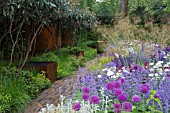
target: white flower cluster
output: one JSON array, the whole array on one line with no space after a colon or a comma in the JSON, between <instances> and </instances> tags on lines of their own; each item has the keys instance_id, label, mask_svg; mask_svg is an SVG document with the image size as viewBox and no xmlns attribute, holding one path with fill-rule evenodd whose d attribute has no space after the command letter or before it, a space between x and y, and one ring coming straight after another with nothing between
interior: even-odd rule
<instances>
[{"instance_id":1,"label":"white flower cluster","mask_svg":"<svg viewBox=\"0 0 170 113\"><path fill-rule=\"evenodd\" d=\"M159 78L163 75L165 75L170 74L170 62L159 61L154 64L152 61L150 64L150 72L149 76L152 77L156 76L154 77ZM165 79L165 76L162 78Z\"/></svg>"},{"instance_id":2,"label":"white flower cluster","mask_svg":"<svg viewBox=\"0 0 170 113\"><path fill-rule=\"evenodd\" d=\"M73 101L70 99L68 103L67 101L67 105L65 105L63 104L65 97L61 95L60 98L61 96L61 104L58 104L58 106L56 106L52 104L51 105L47 104L46 103L46 107L41 109L38 113L95 113L100 110L98 108L99 106L98 105L94 105L89 103L88 101L86 102L84 102L84 100L80 102L78 101L75 102L79 102L81 106L80 110L78 111L76 111L73 109L72 108Z\"/></svg>"}]
</instances>

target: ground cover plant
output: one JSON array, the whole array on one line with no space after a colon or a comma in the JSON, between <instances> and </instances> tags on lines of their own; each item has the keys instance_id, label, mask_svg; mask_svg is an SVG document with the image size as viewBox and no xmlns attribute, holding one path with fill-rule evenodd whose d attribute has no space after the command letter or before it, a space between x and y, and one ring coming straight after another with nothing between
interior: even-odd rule
<instances>
[{"instance_id":1,"label":"ground cover plant","mask_svg":"<svg viewBox=\"0 0 170 113\"><path fill-rule=\"evenodd\" d=\"M105 65L102 69L90 72L85 74L83 78L79 76L84 73L83 71L78 77L80 89L76 93L71 96L74 98L69 99L63 104L59 105L56 107L53 105L47 105L47 107L42 109L39 113L44 113L49 112L53 113L57 112L70 112L85 113L83 112L90 113L94 112L97 113L104 113L113 112L118 113L122 112L123 113L128 112L137 113L135 112L141 113L145 112L146 113L170 113L170 100L169 96L170 90L170 80L169 76L170 72L170 46L164 49L159 45L155 45L154 52L149 56L149 60L143 60L143 62L136 62L136 56L134 60L133 59L123 58L120 55L114 60ZM62 102L64 102L64 98L65 97L61 96ZM125 60L130 63L125 64Z\"/></svg>"},{"instance_id":2,"label":"ground cover plant","mask_svg":"<svg viewBox=\"0 0 170 113\"><path fill-rule=\"evenodd\" d=\"M8 76L6 76L7 67L1 67L0 70L0 108L0 112L3 113L15 113L22 112L22 110L26 107L29 102L30 104L31 99L33 99L43 90L49 87L51 84L49 80L45 78L45 74L43 73L39 73L27 71L21 70L23 71L19 71L16 67L12 67L12 68L8 70ZM18 73L18 76L15 75Z\"/></svg>"}]
</instances>

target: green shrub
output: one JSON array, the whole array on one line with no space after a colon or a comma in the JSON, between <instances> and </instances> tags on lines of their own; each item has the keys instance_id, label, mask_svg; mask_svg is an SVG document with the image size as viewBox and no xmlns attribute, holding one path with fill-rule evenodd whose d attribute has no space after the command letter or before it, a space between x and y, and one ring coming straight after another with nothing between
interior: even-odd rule
<instances>
[{"instance_id":1,"label":"green shrub","mask_svg":"<svg viewBox=\"0 0 170 113\"><path fill-rule=\"evenodd\" d=\"M35 57L32 58L31 61L35 61L39 62L37 61L42 62L49 62L47 61L51 62L55 62L59 61L59 59L57 55L55 53L51 52L46 52L48 53L44 53L43 55Z\"/></svg>"},{"instance_id":2,"label":"green shrub","mask_svg":"<svg viewBox=\"0 0 170 113\"><path fill-rule=\"evenodd\" d=\"M22 111L28 104L31 100L32 99L36 97L42 90L50 86L50 82L49 80L45 78L44 74L35 74L37 73L22 70L20 71L15 67L11 68L7 70L7 67L1 67L0 70L1 75L0 76L0 112L7 112L15 113L22 112ZM6 73L8 70L8 75L6 78ZM17 74L18 72L18 76L16 76Z\"/></svg>"},{"instance_id":3,"label":"green shrub","mask_svg":"<svg viewBox=\"0 0 170 113\"><path fill-rule=\"evenodd\" d=\"M97 56L97 50L92 48L86 47L82 47L84 51L84 56L85 60L89 60L92 59Z\"/></svg>"},{"instance_id":4,"label":"green shrub","mask_svg":"<svg viewBox=\"0 0 170 113\"><path fill-rule=\"evenodd\" d=\"M95 31L96 30L88 29L82 29L80 32L81 36L80 34L80 38L78 42L78 46L86 46L94 44L98 43L97 42L102 36L100 33Z\"/></svg>"}]
</instances>

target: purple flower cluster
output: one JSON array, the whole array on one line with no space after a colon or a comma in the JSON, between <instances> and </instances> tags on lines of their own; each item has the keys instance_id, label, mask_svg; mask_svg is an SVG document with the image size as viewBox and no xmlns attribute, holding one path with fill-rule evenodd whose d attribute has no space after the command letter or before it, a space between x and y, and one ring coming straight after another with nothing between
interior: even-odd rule
<instances>
[{"instance_id":1,"label":"purple flower cluster","mask_svg":"<svg viewBox=\"0 0 170 113\"><path fill-rule=\"evenodd\" d=\"M114 83L112 82L110 82L106 84L106 89L109 90L114 90Z\"/></svg>"},{"instance_id":2,"label":"purple flower cluster","mask_svg":"<svg viewBox=\"0 0 170 113\"><path fill-rule=\"evenodd\" d=\"M88 100L91 104L99 104L100 100L98 96L94 98L94 96L89 97L91 96L89 95L99 95L100 97L99 90L102 90L102 88L106 88L106 89L103 94L109 97L109 99L116 99L122 104L118 105L118 103L114 105L113 105L115 113L116 112L117 113L121 112L121 108L124 111L131 111L132 107L131 108L132 104L128 102L125 101L130 100L129 96L130 98L132 95L131 102L135 103L139 103L142 101L146 101L150 96L151 89L152 90L156 90L157 92L154 96L154 98L158 98L161 102L163 107L162 112L169 112L170 96L169 98L170 92L170 77L169 80L166 73L164 73L160 74L160 78L156 78L156 76L152 76L148 75L151 73L150 69L154 69L154 72L159 74L159 72L153 68L152 67L149 62L157 62L162 56L163 51L161 51L161 48L157 48L155 53L154 51L155 58L154 61L142 59L143 65L143 67L137 64L136 61L129 57L131 61L127 61L129 66L123 65L123 69L122 67L122 63L120 64L118 59L115 64L115 60L114 58L114 62L111 62L104 66L108 69L111 67L116 66L117 68L121 67L121 68L117 70L121 74L121 78L116 78L113 82L113 78L107 76L106 72L102 71L102 68L100 71L100 75L102 75L102 78L99 78L93 75L99 75L99 71L93 71L89 73L82 79L81 86L86 86L88 87L82 89L82 99L86 101ZM138 59L144 58L143 56L137 55ZM170 61L170 60L167 60L162 66L168 62ZM144 98L142 98L138 95L143 95ZM165 52L170 50L168 47L166 51ZM125 58L121 57L119 58L123 59ZM92 89L88 89L89 86ZM105 109L104 107L101 109ZM127 72L129 73L124 73Z\"/></svg>"},{"instance_id":3,"label":"purple flower cluster","mask_svg":"<svg viewBox=\"0 0 170 113\"><path fill-rule=\"evenodd\" d=\"M89 87L86 87L82 88L82 93L88 93L86 94L90 93L90 88Z\"/></svg>"},{"instance_id":4,"label":"purple flower cluster","mask_svg":"<svg viewBox=\"0 0 170 113\"><path fill-rule=\"evenodd\" d=\"M87 101L88 100L90 96L86 93L85 93L83 94L82 95L82 100Z\"/></svg>"},{"instance_id":5,"label":"purple flower cluster","mask_svg":"<svg viewBox=\"0 0 170 113\"><path fill-rule=\"evenodd\" d=\"M141 87L140 91L143 93L145 93L149 92L149 86L146 84L142 84Z\"/></svg>"},{"instance_id":6,"label":"purple flower cluster","mask_svg":"<svg viewBox=\"0 0 170 113\"><path fill-rule=\"evenodd\" d=\"M125 94L122 94L118 95L117 99L121 102L123 102L127 100L127 96Z\"/></svg>"},{"instance_id":7,"label":"purple flower cluster","mask_svg":"<svg viewBox=\"0 0 170 113\"><path fill-rule=\"evenodd\" d=\"M121 113L120 107L121 109L121 104L117 103L115 103L114 105L113 103L114 111L117 113Z\"/></svg>"},{"instance_id":8,"label":"purple flower cluster","mask_svg":"<svg viewBox=\"0 0 170 113\"><path fill-rule=\"evenodd\" d=\"M122 110L127 112L131 112L132 110L132 104L129 102L124 102L122 105Z\"/></svg>"},{"instance_id":9,"label":"purple flower cluster","mask_svg":"<svg viewBox=\"0 0 170 113\"><path fill-rule=\"evenodd\" d=\"M139 103L141 100L140 96L136 95L135 94L132 98L132 102Z\"/></svg>"},{"instance_id":10,"label":"purple flower cluster","mask_svg":"<svg viewBox=\"0 0 170 113\"><path fill-rule=\"evenodd\" d=\"M122 94L122 90L117 88L116 88L113 93L113 94L118 96L118 95Z\"/></svg>"},{"instance_id":11,"label":"purple flower cluster","mask_svg":"<svg viewBox=\"0 0 170 113\"><path fill-rule=\"evenodd\" d=\"M98 96L91 96L89 99L90 104L99 104L100 102L100 100Z\"/></svg>"},{"instance_id":12,"label":"purple flower cluster","mask_svg":"<svg viewBox=\"0 0 170 113\"><path fill-rule=\"evenodd\" d=\"M75 111L79 111L81 107L80 103L79 102L75 102L74 104L73 102L72 109L74 109Z\"/></svg>"},{"instance_id":13,"label":"purple flower cluster","mask_svg":"<svg viewBox=\"0 0 170 113\"><path fill-rule=\"evenodd\" d=\"M120 82L118 81L113 81L106 84L106 89L109 90L114 90L116 88L120 88L121 86Z\"/></svg>"}]
</instances>

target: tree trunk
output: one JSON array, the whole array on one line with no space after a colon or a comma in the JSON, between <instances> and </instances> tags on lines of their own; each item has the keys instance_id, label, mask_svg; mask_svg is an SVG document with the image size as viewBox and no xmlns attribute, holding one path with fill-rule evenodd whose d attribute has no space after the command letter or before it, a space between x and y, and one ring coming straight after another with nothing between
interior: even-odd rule
<instances>
[{"instance_id":1,"label":"tree trunk","mask_svg":"<svg viewBox=\"0 0 170 113\"><path fill-rule=\"evenodd\" d=\"M121 0L121 13L123 16L127 16L128 14L128 1L130 0Z\"/></svg>"}]
</instances>

